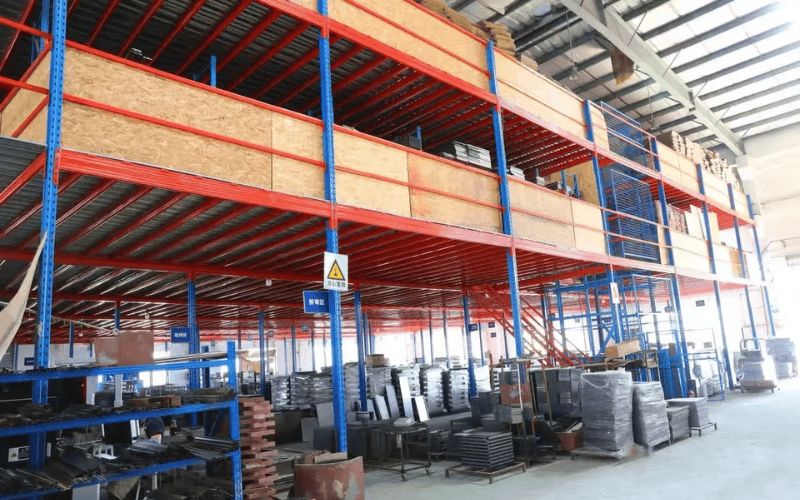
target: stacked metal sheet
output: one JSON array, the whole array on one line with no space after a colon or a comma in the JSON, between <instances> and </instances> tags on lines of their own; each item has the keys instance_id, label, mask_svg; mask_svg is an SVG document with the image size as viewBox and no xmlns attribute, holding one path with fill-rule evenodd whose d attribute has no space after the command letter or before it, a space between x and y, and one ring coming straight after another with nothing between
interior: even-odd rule
<instances>
[{"instance_id":1,"label":"stacked metal sheet","mask_svg":"<svg viewBox=\"0 0 800 500\"><path fill-rule=\"evenodd\" d=\"M534 382L536 393L537 413L549 416L551 412L554 418L560 418L564 417L575 418L582 418L581 397L581 375L583 370L579 368L553 368L545 370L538 370L534 372Z\"/></svg>"},{"instance_id":2,"label":"stacked metal sheet","mask_svg":"<svg viewBox=\"0 0 800 500\"><path fill-rule=\"evenodd\" d=\"M520 406L500 405L494 405L494 416L497 421L510 424L519 424L523 423L523 410Z\"/></svg>"},{"instance_id":3,"label":"stacked metal sheet","mask_svg":"<svg viewBox=\"0 0 800 500\"><path fill-rule=\"evenodd\" d=\"M271 385L272 405L278 407L291 405L291 398L290 383L291 377L289 376L274 376L270 378Z\"/></svg>"},{"instance_id":4,"label":"stacked metal sheet","mask_svg":"<svg viewBox=\"0 0 800 500\"><path fill-rule=\"evenodd\" d=\"M454 413L468 410L470 408L469 403L469 374L467 369L452 369L445 372L445 405L450 413Z\"/></svg>"},{"instance_id":5,"label":"stacked metal sheet","mask_svg":"<svg viewBox=\"0 0 800 500\"><path fill-rule=\"evenodd\" d=\"M399 395L399 387L398 382L400 377L406 377L408 381L410 393L411 397L421 395L420 374L420 364L412 364L414 365L394 367L392 370L392 375L393 381Z\"/></svg>"},{"instance_id":6,"label":"stacked metal sheet","mask_svg":"<svg viewBox=\"0 0 800 500\"><path fill-rule=\"evenodd\" d=\"M673 441L690 435L689 420L689 408L680 406L666 407L670 432L670 436Z\"/></svg>"},{"instance_id":7,"label":"stacked metal sheet","mask_svg":"<svg viewBox=\"0 0 800 500\"><path fill-rule=\"evenodd\" d=\"M307 406L331 402L332 400L332 388L331 377L329 373L299 372L292 375L290 387L291 399L292 405L303 406Z\"/></svg>"},{"instance_id":8,"label":"stacked metal sheet","mask_svg":"<svg viewBox=\"0 0 800 500\"><path fill-rule=\"evenodd\" d=\"M492 169L491 159L491 155L488 150L475 146L454 141L445 146L442 152L444 156L460 162L488 169Z\"/></svg>"},{"instance_id":9,"label":"stacked metal sheet","mask_svg":"<svg viewBox=\"0 0 800 500\"><path fill-rule=\"evenodd\" d=\"M691 428L701 428L706 426L710 423L708 402L706 398L675 398L667 401L669 406L681 406L688 407L689 411L689 423Z\"/></svg>"},{"instance_id":10,"label":"stacked metal sheet","mask_svg":"<svg viewBox=\"0 0 800 500\"><path fill-rule=\"evenodd\" d=\"M358 370L358 363L349 363L344 365L344 375L345 399L348 410L352 411L356 402L360 400L360 386ZM367 398L371 397L368 385Z\"/></svg>"},{"instance_id":11,"label":"stacked metal sheet","mask_svg":"<svg viewBox=\"0 0 800 500\"><path fill-rule=\"evenodd\" d=\"M380 396L385 396L386 392L386 386L392 384L392 369L389 367L372 367L367 369L367 392L369 397Z\"/></svg>"},{"instance_id":12,"label":"stacked metal sheet","mask_svg":"<svg viewBox=\"0 0 800 500\"><path fill-rule=\"evenodd\" d=\"M582 399L584 434L584 447L613 452L620 451L633 442L632 414L632 403L633 385L630 373L622 371L611 371L596 373L583 373L582 378Z\"/></svg>"},{"instance_id":13,"label":"stacked metal sheet","mask_svg":"<svg viewBox=\"0 0 800 500\"><path fill-rule=\"evenodd\" d=\"M636 382L633 388L633 419L634 441L638 444L644 446L651 446L670 440L670 430L662 387L660 382Z\"/></svg>"},{"instance_id":14,"label":"stacked metal sheet","mask_svg":"<svg viewBox=\"0 0 800 500\"><path fill-rule=\"evenodd\" d=\"M479 392L486 392L491 391L491 371L488 366L476 366L474 370L475 374L477 390Z\"/></svg>"},{"instance_id":15,"label":"stacked metal sheet","mask_svg":"<svg viewBox=\"0 0 800 500\"><path fill-rule=\"evenodd\" d=\"M445 412L443 385L443 369L438 366L423 366L420 371L421 390L425 398L429 415L433 416L440 415Z\"/></svg>"},{"instance_id":16,"label":"stacked metal sheet","mask_svg":"<svg viewBox=\"0 0 800 500\"><path fill-rule=\"evenodd\" d=\"M514 460L514 454L512 436L511 432L498 432L477 431L473 432L466 432L459 434L459 446L462 462L466 465L492 470L496 470L511 464Z\"/></svg>"}]
</instances>

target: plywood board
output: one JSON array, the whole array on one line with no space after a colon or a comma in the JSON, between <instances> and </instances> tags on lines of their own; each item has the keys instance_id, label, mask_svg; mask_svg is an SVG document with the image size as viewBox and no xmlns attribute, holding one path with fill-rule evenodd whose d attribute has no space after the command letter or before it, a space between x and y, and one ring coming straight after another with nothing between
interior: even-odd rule
<instances>
[{"instance_id":1,"label":"plywood board","mask_svg":"<svg viewBox=\"0 0 800 500\"><path fill-rule=\"evenodd\" d=\"M573 219L576 225L574 229L575 237L575 244L578 249L606 255L605 234L603 230L602 212L600 208L577 200L571 200L572 207ZM576 226L577 225L586 226L591 229Z\"/></svg>"},{"instance_id":2,"label":"plywood board","mask_svg":"<svg viewBox=\"0 0 800 500\"><path fill-rule=\"evenodd\" d=\"M590 230L579 227L574 227L575 239L575 244L577 249L581 250L605 255L606 253L605 238L604 233Z\"/></svg>"},{"instance_id":3,"label":"plywood board","mask_svg":"<svg viewBox=\"0 0 800 500\"><path fill-rule=\"evenodd\" d=\"M268 110L182 83L168 79L74 49L68 48L66 56L65 93L107 104L120 108L263 146L271 147L272 122L272 112Z\"/></svg>"},{"instance_id":4,"label":"plywood board","mask_svg":"<svg viewBox=\"0 0 800 500\"><path fill-rule=\"evenodd\" d=\"M602 215L602 210L598 207L585 202L583 202L576 200L571 200L573 220L576 224L587 226L590 228L601 231L604 229Z\"/></svg>"},{"instance_id":5,"label":"plywood board","mask_svg":"<svg viewBox=\"0 0 800 500\"><path fill-rule=\"evenodd\" d=\"M515 234L519 237L534 241L550 244L564 249L575 248L575 235L573 226L552 221L515 212L513 215L513 221Z\"/></svg>"},{"instance_id":6,"label":"plywood board","mask_svg":"<svg viewBox=\"0 0 800 500\"><path fill-rule=\"evenodd\" d=\"M389 178L403 182L408 182L408 153L402 149L373 141L344 132L336 131L335 135L336 165Z\"/></svg>"},{"instance_id":7,"label":"plywood board","mask_svg":"<svg viewBox=\"0 0 800 500\"><path fill-rule=\"evenodd\" d=\"M685 218L687 226L688 235L698 238L703 238L704 236L703 228L700 222L700 219L696 210L696 207L692 206L691 208L695 210L685 212Z\"/></svg>"},{"instance_id":8,"label":"plywood board","mask_svg":"<svg viewBox=\"0 0 800 500\"><path fill-rule=\"evenodd\" d=\"M569 176L578 175L578 185L581 193L581 199L599 207L599 201L596 181L592 162L587 162L567 169L563 172ZM552 181L560 180L561 176L559 171L547 177ZM572 181L569 181L571 186Z\"/></svg>"},{"instance_id":9,"label":"plywood board","mask_svg":"<svg viewBox=\"0 0 800 500\"><path fill-rule=\"evenodd\" d=\"M330 17L374 39L411 56L451 75L484 90L489 90L488 75L482 71L463 62L457 58L442 51L397 27L374 16L342 0L334 0L329 7ZM417 12L416 16L428 18L425 22L434 24L444 30L448 27L444 21L438 22L431 16L427 16L421 12ZM387 16L394 22L398 22L397 18Z\"/></svg>"},{"instance_id":10,"label":"plywood board","mask_svg":"<svg viewBox=\"0 0 800 500\"><path fill-rule=\"evenodd\" d=\"M274 113L272 119L272 147L279 151L288 152L301 157L323 162L322 129L321 124L313 123L291 116L284 115L280 113Z\"/></svg>"},{"instance_id":11,"label":"plywood board","mask_svg":"<svg viewBox=\"0 0 800 500\"><path fill-rule=\"evenodd\" d=\"M663 227L657 227L658 235L658 239L660 252L660 263L665 265L669 265L669 256L668 249L666 243L665 231Z\"/></svg>"},{"instance_id":12,"label":"plywood board","mask_svg":"<svg viewBox=\"0 0 800 500\"><path fill-rule=\"evenodd\" d=\"M709 218L710 230L711 234L711 238L713 243L720 243L720 231L718 217L717 213L710 210L708 214Z\"/></svg>"},{"instance_id":13,"label":"plywood board","mask_svg":"<svg viewBox=\"0 0 800 500\"><path fill-rule=\"evenodd\" d=\"M408 154L408 179L411 184L432 188L449 193L459 195L493 204L499 204L499 182L495 177L486 175L423 156L415 154Z\"/></svg>"},{"instance_id":14,"label":"plywood board","mask_svg":"<svg viewBox=\"0 0 800 500\"><path fill-rule=\"evenodd\" d=\"M580 138L586 137L582 114L576 115L571 109L572 98L566 94L556 93L551 97L540 95L531 96L504 83L500 82L498 86L499 93L502 98L517 107L539 118L552 126ZM600 136L597 143L602 145Z\"/></svg>"},{"instance_id":15,"label":"plywood board","mask_svg":"<svg viewBox=\"0 0 800 500\"><path fill-rule=\"evenodd\" d=\"M677 168L669 164L661 162L661 168L662 174L667 178L682 185L682 175L681 171Z\"/></svg>"},{"instance_id":16,"label":"plywood board","mask_svg":"<svg viewBox=\"0 0 800 500\"><path fill-rule=\"evenodd\" d=\"M566 222L572 222L572 209L569 198L554 193L540 187L525 183L510 181L509 186L512 208L518 208L539 214L550 216Z\"/></svg>"},{"instance_id":17,"label":"plywood board","mask_svg":"<svg viewBox=\"0 0 800 500\"><path fill-rule=\"evenodd\" d=\"M679 155L670 147L660 142L657 143L659 160L663 171L664 166L667 165L675 169L680 170Z\"/></svg>"},{"instance_id":18,"label":"plywood board","mask_svg":"<svg viewBox=\"0 0 800 500\"><path fill-rule=\"evenodd\" d=\"M690 235L697 237L701 237L707 241L708 230L703 212L701 209L695 206L690 206L692 219L699 220L701 233L699 235L694 233L690 230Z\"/></svg>"},{"instance_id":19,"label":"plywood board","mask_svg":"<svg viewBox=\"0 0 800 500\"><path fill-rule=\"evenodd\" d=\"M496 209L419 189L410 188L411 204L411 215L416 218L447 224L472 228L487 231L502 232L502 216L500 211Z\"/></svg>"},{"instance_id":20,"label":"plywood board","mask_svg":"<svg viewBox=\"0 0 800 500\"><path fill-rule=\"evenodd\" d=\"M47 99L47 95L36 92L20 89L4 109L0 115L0 135L11 136L43 100ZM25 82L42 87L49 88L49 75L50 55L43 58L38 67L34 70Z\"/></svg>"},{"instance_id":21,"label":"plywood board","mask_svg":"<svg viewBox=\"0 0 800 500\"><path fill-rule=\"evenodd\" d=\"M274 155L273 160L272 190L302 196L321 199L325 199L324 182L324 171L321 167L307 163Z\"/></svg>"},{"instance_id":22,"label":"plywood board","mask_svg":"<svg viewBox=\"0 0 800 500\"><path fill-rule=\"evenodd\" d=\"M694 270L702 272L710 272L710 263L708 259L684 250L678 249L674 249L673 252L676 267Z\"/></svg>"},{"instance_id":23,"label":"plywood board","mask_svg":"<svg viewBox=\"0 0 800 500\"><path fill-rule=\"evenodd\" d=\"M689 252L703 257L707 262L708 252L707 242L703 239L697 238L681 233L673 231L671 234L673 249L678 249Z\"/></svg>"},{"instance_id":24,"label":"plywood board","mask_svg":"<svg viewBox=\"0 0 800 500\"><path fill-rule=\"evenodd\" d=\"M72 103L64 103L62 142L64 147L96 153L143 163L151 164L258 187L270 188L272 171L270 154L248 148L187 133Z\"/></svg>"},{"instance_id":25,"label":"plywood board","mask_svg":"<svg viewBox=\"0 0 800 500\"><path fill-rule=\"evenodd\" d=\"M318 0L289 0L292 2L308 9L316 12L317 10Z\"/></svg>"},{"instance_id":26,"label":"plywood board","mask_svg":"<svg viewBox=\"0 0 800 500\"><path fill-rule=\"evenodd\" d=\"M337 201L342 204L360 207L387 213L404 216L411 216L409 188L406 186L346 172L338 171L337 176Z\"/></svg>"}]
</instances>

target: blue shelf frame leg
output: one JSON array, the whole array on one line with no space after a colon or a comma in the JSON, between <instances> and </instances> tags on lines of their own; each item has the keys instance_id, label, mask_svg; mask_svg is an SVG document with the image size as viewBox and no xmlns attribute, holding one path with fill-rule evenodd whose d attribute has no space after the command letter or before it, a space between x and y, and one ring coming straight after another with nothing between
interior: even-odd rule
<instances>
[{"instance_id":1,"label":"blue shelf frame leg","mask_svg":"<svg viewBox=\"0 0 800 500\"><path fill-rule=\"evenodd\" d=\"M289 361L289 357L288 340L285 336L284 339L284 343L283 341L284 351L284 363L285 371L287 375L291 374L290 370Z\"/></svg>"},{"instance_id":2,"label":"blue shelf frame leg","mask_svg":"<svg viewBox=\"0 0 800 500\"><path fill-rule=\"evenodd\" d=\"M362 410L364 411L368 408L366 380L365 343L365 330L363 322L362 306L361 301L361 292L357 289L354 293L354 302L356 322L356 334L358 357L359 391L359 398Z\"/></svg>"},{"instance_id":3,"label":"blue shelf frame leg","mask_svg":"<svg viewBox=\"0 0 800 500\"><path fill-rule=\"evenodd\" d=\"M209 85L212 87L217 87L217 58L215 55L211 55L209 61Z\"/></svg>"},{"instance_id":4,"label":"blue shelf frame leg","mask_svg":"<svg viewBox=\"0 0 800 500\"><path fill-rule=\"evenodd\" d=\"M198 354L200 351L199 331L196 318L196 290L195 277L192 273L189 277L187 285L188 297L188 321L190 330L189 345L189 354ZM200 389L200 374L199 369L192 369L190 372L190 381L189 385L190 389Z\"/></svg>"},{"instance_id":5,"label":"blue shelf frame leg","mask_svg":"<svg viewBox=\"0 0 800 500\"><path fill-rule=\"evenodd\" d=\"M755 224L755 215L752 201L750 195L746 195L746 200L748 207L749 218L754 221L752 228L755 250L759 265L760 274L762 281L766 283L766 275L757 228ZM768 287L765 285L761 287L764 297L764 302L771 335L775 338L776 334Z\"/></svg>"},{"instance_id":6,"label":"blue shelf frame leg","mask_svg":"<svg viewBox=\"0 0 800 500\"><path fill-rule=\"evenodd\" d=\"M49 369L49 357L51 326L55 238L58 196L58 167L61 144L61 139L65 53L67 0L53 0L49 5L46 1L43 7L43 26L50 29L52 40L49 85L49 100L47 120L46 155L42 200L40 238L47 238L42 252L37 307L38 334L36 338L34 353L36 369ZM30 448L29 467L34 470L42 469L46 460L45 434L32 434L30 438ZM46 404L48 399L48 381L43 380L33 382L32 399L34 403ZM48 7L51 7L51 18L48 24Z\"/></svg>"},{"instance_id":7,"label":"blue shelf frame leg","mask_svg":"<svg viewBox=\"0 0 800 500\"><path fill-rule=\"evenodd\" d=\"M332 212L331 217L327 222L327 252L338 253L339 242L338 233L338 222L336 214L337 197L336 192L336 175L334 141L334 114L331 77L331 57L328 20L329 13L328 0L318 0L318 12L327 18L319 34L319 54L321 105L323 128L323 154L325 166L325 188L326 200L331 203ZM338 452L347 452L347 422L343 371L341 295L339 291L329 290L331 344L332 352L331 371L333 395L334 423L337 432Z\"/></svg>"},{"instance_id":8,"label":"blue shelf frame leg","mask_svg":"<svg viewBox=\"0 0 800 500\"><path fill-rule=\"evenodd\" d=\"M260 385L260 394L266 398L267 391L266 389L267 367L266 365L267 361L267 347L265 331L264 316L263 310L259 306L258 313L258 324L259 346L259 363Z\"/></svg>"},{"instance_id":9,"label":"blue shelf frame leg","mask_svg":"<svg viewBox=\"0 0 800 500\"><path fill-rule=\"evenodd\" d=\"M741 237L738 217L733 216L735 234L736 238L742 277L746 279L749 278L745 260ZM751 334L753 338L758 338L758 333L752 307L752 303L749 288L750 287L746 286L744 287L746 301L751 329ZM733 211L736 212L736 205L733 190L733 186L729 182L728 187L728 191L730 206ZM758 341L756 341L756 346L758 346Z\"/></svg>"},{"instance_id":10,"label":"blue shelf frame leg","mask_svg":"<svg viewBox=\"0 0 800 500\"><path fill-rule=\"evenodd\" d=\"M435 364L434 343L434 336L432 322L432 320L429 316L429 333L430 355L431 353L430 360L430 364Z\"/></svg>"},{"instance_id":11,"label":"blue shelf frame leg","mask_svg":"<svg viewBox=\"0 0 800 500\"><path fill-rule=\"evenodd\" d=\"M370 346L370 350L371 354L376 354L376 336L373 332L372 322L367 320L366 324L369 332Z\"/></svg>"},{"instance_id":12,"label":"blue shelf frame leg","mask_svg":"<svg viewBox=\"0 0 800 500\"><path fill-rule=\"evenodd\" d=\"M70 359L74 358L74 343L75 327L74 323L70 323L69 326L69 357Z\"/></svg>"},{"instance_id":13,"label":"blue shelf frame leg","mask_svg":"<svg viewBox=\"0 0 800 500\"><path fill-rule=\"evenodd\" d=\"M234 491L234 500L243 500L243 488L242 467L241 452L232 453L231 461L232 465L232 479ZM228 384L233 390L238 392L236 369L236 344L230 340L227 344L228 374ZM230 439L236 441L240 440L240 431L238 405L238 397L231 402L229 413L229 421Z\"/></svg>"},{"instance_id":14,"label":"blue shelf frame leg","mask_svg":"<svg viewBox=\"0 0 800 500\"><path fill-rule=\"evenodd\" d=\"M476 398L478 394L475 373L474 360L472 350L472 341L470 329L470 321L469 298L466 294L462 298L463 311L465 328L464 327L466 341L468 364L469 390L469 398Z\"/></svg>"},{"instance_id":15,"label":"blue shelf frame leg","mask_svg":"<svg viewBox=\"0 0 800 500\"><path fill-rule=\"evenodd\" d=\"M520 300L516 251L513 243L514 233L508 175L508 169L504 139L504 132L502 112L499 97L497 98L492 107L492 114L498 172L500 177L500 183L499 188L501 205L503 210L502 217L504 234L512 237L512 246L507 251L507 264L514 339L515 339L516 357L524 357L523 337ZM499 96L494 42L488 41L486 51L490 80L490 93ZM520 372L524 368L520 366Z\"/></svg>"},{"instance_id":16,"label":"blue shelf frame leg","mask_svg":"<svg viewBox=\"0 0 800 500\"><path fill-rule=\"evenodd\" d=\"M312 371L315 372L317 371L316 356L316 347L315 336L313 327L310 332L310 341L312 357Z\"/></svg>"},{"instance_id":17,"label":"blue shelf frame leg","mask_svg":"<svg viewBox=\"0 0 800 500\"><path fill-rule=\"evenodd\" d=\"M677 276L673 274L670 278L673 294L673 299L675 316L677 321L676 342L677 353L679 358L679 381L682 397L686 397L691 376L688 358L688 347L686 342L684 326L682 316L682 311L679 286Z\"/></svg>"}]
</instances>

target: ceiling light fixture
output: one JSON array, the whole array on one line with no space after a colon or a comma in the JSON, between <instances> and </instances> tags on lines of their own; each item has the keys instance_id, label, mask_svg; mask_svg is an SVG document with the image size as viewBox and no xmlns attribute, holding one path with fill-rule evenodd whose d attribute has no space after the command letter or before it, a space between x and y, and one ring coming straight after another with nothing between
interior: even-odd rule
<instances>
[{"instance_id":1,"label":"ceiling light fixture","mask_svg":"<svg viewBox=\"0 0 800 500\"><path fill-rule=\"evenodd\" d=\"M569 81L576 81L579 77L578 70L577 66L575 62L573 42L571 32L569 14L569 10L565 11L565 16L567 23L567 27L570 49L570 58L573 64L571 72L569 76Z\"/></svg>"}]
</instances>

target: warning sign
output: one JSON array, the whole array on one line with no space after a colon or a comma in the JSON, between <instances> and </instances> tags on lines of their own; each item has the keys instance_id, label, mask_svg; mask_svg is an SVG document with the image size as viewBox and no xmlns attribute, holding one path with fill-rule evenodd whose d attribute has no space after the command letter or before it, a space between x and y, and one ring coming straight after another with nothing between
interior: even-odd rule
<instances>
[{"instance_id":1,"label":"warning sign","mask_svg":"<svg viewBox=\"0 0 800 500\"><path fill-rule=\"evenodd\" d=\"M348 289L348 256L328 252L324 252L324 267L323 284L325 289L329 290L344 291Z\"/></svg>"}]
</instances>

